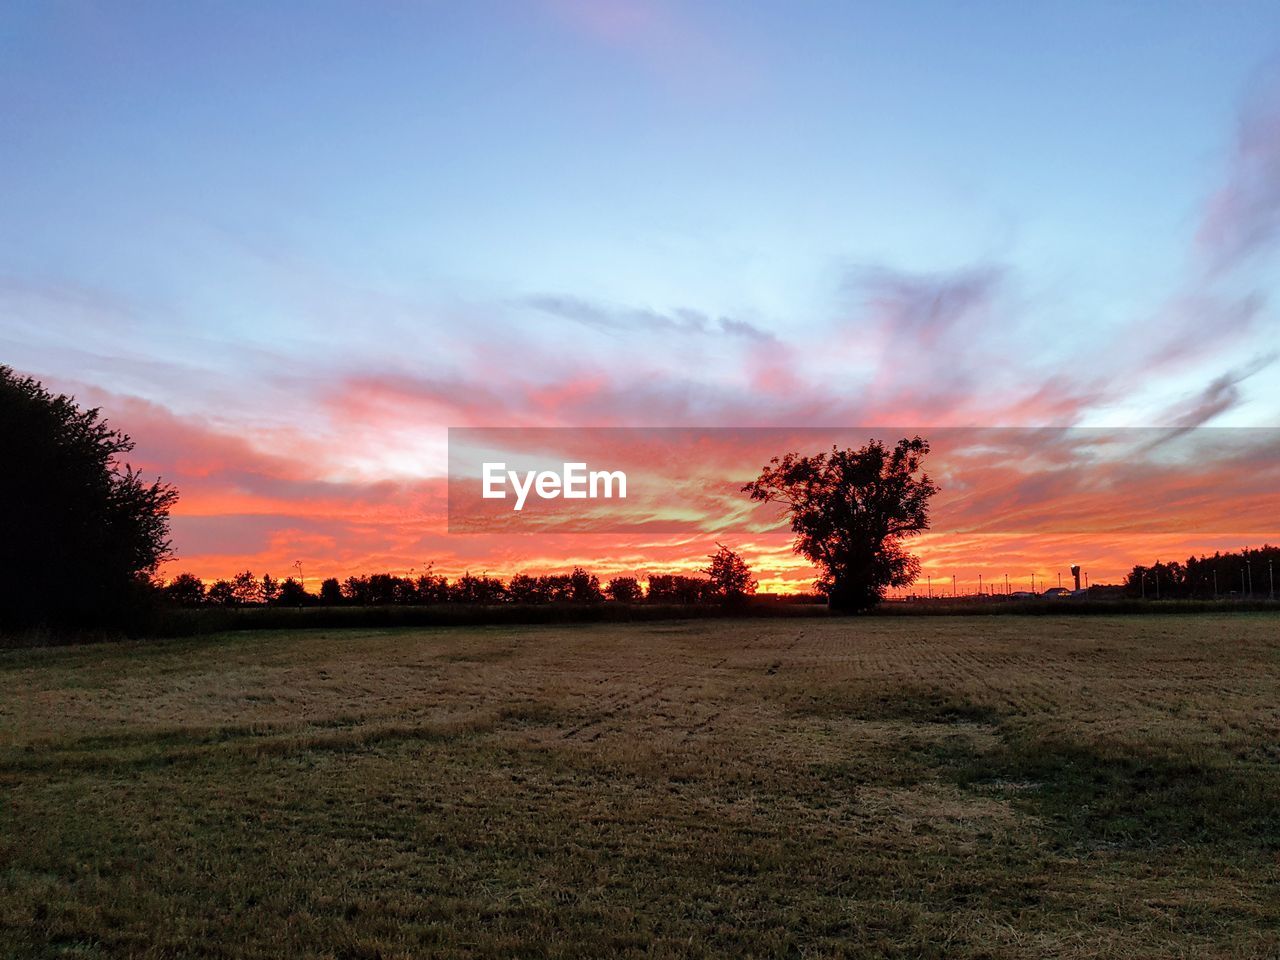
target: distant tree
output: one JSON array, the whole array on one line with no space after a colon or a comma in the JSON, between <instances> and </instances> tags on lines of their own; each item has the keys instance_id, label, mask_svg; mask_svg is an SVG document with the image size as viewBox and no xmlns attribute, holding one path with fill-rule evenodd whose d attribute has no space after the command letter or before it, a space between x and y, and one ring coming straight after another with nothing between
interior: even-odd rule
<instances>
[{"instance_id":1,"label":"distant tree","mask_svg":"<svg viewBox=\"0 0 1280 960\"><path fill-rule=\"evenodd\" d=\"M571 600L576 603L595 603L603 601L604 595L601 589L598 577L579 566L574 568L570 576Z\"/></svg>"},{"instance_id":2,"label":"distant tree","mask_svg":"<svg viewBox=\"0 0 1280 960\"><path fill-rule=\"evenodd\" d=\"M544 583L541 578L523 574L517 574L511 577L507 585L508 598L514 603L529 604L547 603L549 599Z\"/></svg>"},{"instance_id":3,"label":"distant tree","mask_svg":"<svg viewBox=\"0 0 1280 960\"><path fill-rule=\"evenodd\" d=\"M650 575L647 582L647 599L652 602L691 604L703 602L713 596L712 586L709 580L702 578L667 574L665 575Z\"/></svg>"},{"instance_id":4,"label":"distant tree","mask_svg":"<svg viewBox=\"0 0 1280 960\"><path fill-rule=\"evenodd\" d=\"M922 468L930 444L919 436L901 440L891 449L875 439L860 449L832 449L831 453L804 457L793 453L772 460L755 480L742 487L752 500L783 504L795 536L795 550L822 569L819 584L833 610L854 611L870 608L881 600L887 587L908 585L918 577L919 561L905 550L904 543L928 528L928 504L938 489Z\"/></svg>"},{"instance_id":5,"label":"distant tree","mask_svg":"<svg viewBox=\"0 0 1280 960\"><path fill-rule=\"evenodd\" d=\"M323 580L321 585L319 598L321 603L328 606L341 605L344 599L341 587L337 578L330 577Z\"/></svg>"},{"instance_id":6,"label":"distant tree","mask_svg":"<svg viewBox=\"0 0 1280 960\"><path fill-rule=\"evenodd\" d=\"M450 585L450 598L453 602L473 604L492 604L499 603L506 599L506 592L502 580L485 576L476 577L468 573Z\"/></svg>"},{"instance_id":7,"label":"distant tree","mask_svg":"<svg viewBox=\"0 0 1280 960\"><path fill-rule=\"evenodd\" d=\"M233 576L231 583L234 602L240 605L258 604L262 600L262 586L250 569Z\"/></svg>"},{"instance_id":8,"label":"distant tree","mask_svg":"<svg viewBox=\"0 0 1280 960\"><path fill-rule=\"evenodd\" d=\"M613 601L623 603L631 603L639 601L642 597L642 591L638 580L633 577L622 576L611 579L603 590Z\"/></svg>"},{"instance_id":9,"label":"distant tree","mask_svg":"<svg viewBox=\"0 0 1280 960\"><path fill-rule=\"evenodd\" d=\"M573 600L573 582L571 576L566 574L551 574L538 577L539 588L545 597L547 602L567 602Z\"/></svg>"},{"instance_id":10,"label":"distant tree","mask_svg":"<svg viewBox=\"0 0 1280 960\"><path fill-rule=\"evenodd\" d=\"M1265 544L1260 548L1247 548L1240 551L1188 558L1181 570L1183 581L1181 593L1173 595L1208 599L1216 597L1238 597L1271 598L1275 568L1280 565L1280 548ZM1139 571L1146 571L1145 592L1148 597L1154 596L1155 574L1162 565L1157 564L1153 567L1135 567L1127 579L1126 592L1133 596L1142 596L1143 585ZM1160 577L1161 597L1169 596L1176 573L1170 568Z\"/></svg>"},{"instance_id":11,"label":"distant tree","mask_svg":"<svg viewBox=\"0 0 1280 960\"><path fill-rule=\"evenodd\" d=\"M442 603L447 601L449 597L448 582L445 576L434 574L431 564L429 564L426 572L418 577L414 586L416 595L416 602L426 604Z\"/></svg>"},{"instance_id":12,"label":"distant tree","mask_svg":"<svg viewBox=\"0 0 1280 960\"><path fill-rule=\"evenodd\" d=\"M70 626L123 625L154 591L151 578L160 562L170 557L169 512L178 495L169 484L147 481L120 458L133 449L133 440L101 418L99 408L81 410L70 396L53 394L40 383L0 364L0 448L7 462L0 472L0 617L0 624L25 625L39 622Z\"/></svg>"},{"instance_id":13,"label":"distant tree","mask_svg":"<svg viewBox=\"0 0 1280 960\"><path fill-rule=\"evenodd\" d=\"M288 577L280 584L278 594L275 601L277 605L299 607L311 602L314 598L306 591L304 585L292 577Z\"/></svg>"},{"instance_id":14,"label":"distant tree","mask_svg":"<svg viewBox=\"0 0 1280 960\"><path fill-rule=\"evenodd\" d=\"M277 599L280 591L280 586L279 582L269 574L264 574L259 585L259 589L261 602L269 605L274 603Z\"/></svg>"},{"instance_id":15,"label":"distant tree","mask_svg":"<svg viewBox=\"0 0 1280 960\"><path fill-rule=\"evenodd\" d=\"M221 606L231 606L235 604L235 590L233 585L229 580L219 579L210 586L206 594L206 599L208 603Z\"/></svg>"},{"instance_id":16,"label":"distant tree","mask_svg":"<svg viewBox=\"0 0 1280 960\"><path fill-rule=\"evenodd\" d=\"M369 578L351 575L343 582L341 591L345 602L356 605L367 605L370 601L370 585Z\"/></svg>"},{"instance_id":17,"label":"distant tree","mask_svg":"<svg viewBox=\"0 0 1280 960\"><path fill-rule=\"evenodd\" d=\"M398 580L395 576L385 573L371 575L367 580L367 594L364 602L375 605L390 605L396 603L401 593Z\"/></svg>"},{"instance_id":18,"label":"distant tree","mask_svg":"<svg viewBox=\"0 0 1280 960\"><path fill-rule=\"evenodd\" d=\"M181 573L168 582L163 589L164 596L170 602L189 607L198 606L205 601L205 585L201 579L190 573Z\"/></svg>"},{"instance_id":19,"label":"distant tree","mask_svg":"<svg viewBox=\"0 0 1280 960\"><path fill-rule=\"evenodd\" d=\"M709 555L709 564L703 571L709 579L711 592L724 603L740 603L749 595L755 593L758 583L752 576L749 567L740 555L722 544L717 543L717 552Z\"/></svg>"}]
</instances>

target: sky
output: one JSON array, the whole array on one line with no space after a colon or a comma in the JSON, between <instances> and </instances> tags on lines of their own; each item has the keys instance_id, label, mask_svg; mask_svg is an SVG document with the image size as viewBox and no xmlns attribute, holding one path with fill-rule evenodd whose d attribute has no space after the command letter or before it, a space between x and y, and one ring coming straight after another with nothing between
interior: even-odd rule
<instances>
[{"instance_id":1,"label":"sky","mask_svg":"<svg viewBox=\"0 0 1280 960\"><path fill-rule=\"evenodd\" d=\"M860 427L1266 428L1279 426L1280 10L1272 3L669 3L634 0L473 3L9 3L0 17L0 361L95 406L137 440L132 462L178 486L170 573L292 572L301 560L307 578L360 572L556 570L584 562L606 573L693 570L728 532L769 589L796 589L812 576L773 517L726 531L714 505L677 533L450 534L445 486L448 427ZM1165 469L1146 492L1178 518L1151 530L1081 521L1020 529L997 494L981 500L989 522L941 523L917 545L931 576L1054 576L1069 560L1115 580L1133 563L1261 543L1266 523L1220 513L1222 497ZM939 462L955 490L980 488L987 464L968 456L965 476ZM1274 478L1274 443L1230 463ZM1113 517L1116 497L1095 489L1097 513Z\"/></svg>"}]
</instances>

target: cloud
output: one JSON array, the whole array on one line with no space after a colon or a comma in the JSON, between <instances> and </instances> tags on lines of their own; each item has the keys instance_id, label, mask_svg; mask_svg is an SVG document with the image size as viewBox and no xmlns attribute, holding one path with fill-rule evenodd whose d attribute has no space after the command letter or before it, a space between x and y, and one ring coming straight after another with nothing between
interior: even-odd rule
<instances>
[{"instance_id":1,"label":"cloud","mask_svg":"<svg viewBox=\"0 0 1280 960\"><path fill-rule=\"evenodd\" d=\"M1273 69L1246 107L1241 116L1225 182L1211 198L1204 213L1197 237L1197 242L1211 269L1216 272L1226 271L1271 247L1280 235L1280 69Z\"/></svg>"},{"instance_id":2,"label":"cloud","mask_svg":"<svg viewBox=\"0 0 1280 960\"><path fill-rule=\"evenodd\" d=\"M846 279L845 288L863 301L873 318L886 332L898 336L910 336L930 344L956 333L979 333L990 323L992 310L1005 275L1004 270L991 264L948 273L909 273L880 267L852 269Z\"/></svg>"},{"instance_id":3,"label":"cloud","mask_svg":"<svg viewBox=\"0 0 1280 960\"><path fill-rule=\"evenodd\" d=\"M1241 401L1239 384L1270 366L1280 355L1275 352L1255 357L1244 366L1231 369L1216 377L1195 397L1179 411L1175 411L1173 422L1178 428L1189 429L1201 426L1238 405Z\"/></svg>"},{"instance_id":4,"label":"cloud","mask_svg":"<svg viewBox=\"0 0 1280 960\"><path fill-rule=\"evenodd\" d=\"M696 335L724 335L765 342L775 340L771 334L746 321L725 317L714 318L693 309L679 308L668 314L644 308L624 308L607 306L570 296L560 295L536 295L523 299L523 304L548 314L599 330L612 333L666 333Z\"/></svg>"}]
</instances>

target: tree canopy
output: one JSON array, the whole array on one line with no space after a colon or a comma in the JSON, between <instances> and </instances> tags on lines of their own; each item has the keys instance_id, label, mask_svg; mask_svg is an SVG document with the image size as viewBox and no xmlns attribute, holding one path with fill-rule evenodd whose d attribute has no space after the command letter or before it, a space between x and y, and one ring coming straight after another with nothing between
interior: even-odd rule
<instances>
[{"instance_id":1,"label":"tree canopy","mask_svg":"<svg viewBox=\"0 0 1280 960\"><path fill-rule=\"evenodd\" d=\"M741 603L747 596L755 593L758 583L752 574L749 566L739 554L722 544L717 543L717 551L708 556L709 564L703 570L711 584L711 588L719 599L727 603Z\"/></svg>"},{"instance_id":2,"label":"tree canopy","mask_svg":"<svg viewBox=\"0 0 1280 960\"><path fill-rule=\"evenodd\" d=\"M929 528L928 508L937 488L922 468L930 444L919 436L901 440L892 449L877 439L858 449L833 447L831 452L807 456L791 453L771 460L757 479L742 487L753 500L781 504L795 534L795 550L821 569L819 584L833 609L862 610L879 603L887 587L909 585L919 574L919 561L905 550L904 541Z\"/></svg>"},{"instance_id":3,"label":"tree canopy","mask_svg":"<svg viewBox=\"0 0 1280 960\"><path fill-rule=\"evenodd\" d=\"M133 449L132 439L103 420L98 409L81 410L70 396L53 394L35 379L18 375L8 366L0 366L0 448L8 454L7 466L0 474L0 623L17 626L39 624L78 626L115 626L134 610L159 562L170 556L168 511L178 496L172 487L159 481L149 482L119 458Z\"/></svg>"}]
</instances>

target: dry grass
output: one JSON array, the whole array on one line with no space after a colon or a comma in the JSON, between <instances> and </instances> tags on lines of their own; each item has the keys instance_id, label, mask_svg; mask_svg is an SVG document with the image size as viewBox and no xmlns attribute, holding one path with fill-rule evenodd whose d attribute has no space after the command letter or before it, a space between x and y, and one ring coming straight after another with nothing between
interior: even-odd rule
<instances>
[{"instance_id":1,"label":"dry grass","mask_svg":"<svg viewBox=\"0 0 1280 960\"><path fill-rule=\"evenodd\" d=\"M1261 614L1126 618L874 618L235 634L220 638L0 653L0 956L311 957L526 956L1277 957L1280 947L1280 618Z\"/></svg>"}]
</instances>

